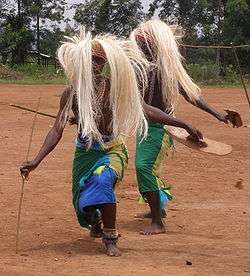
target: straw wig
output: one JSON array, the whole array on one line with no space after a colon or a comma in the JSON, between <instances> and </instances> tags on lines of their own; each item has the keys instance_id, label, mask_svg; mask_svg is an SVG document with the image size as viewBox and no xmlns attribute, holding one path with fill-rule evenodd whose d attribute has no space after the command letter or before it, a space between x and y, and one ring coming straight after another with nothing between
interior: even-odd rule
<instances>
[{"instance_id":1,"label":"straw wig","mask_svg":"<svg viewBox=\"0 0 250 276\"><path fill-rule=\"evenodd\" d=\"M115 138L122 134L127 136L134 135L137 131L145 137L147 134L147 121L144 115L142 105L142 98L139 91L134 65L136 64L136 70L139 70L140 77L145 80L144 66L138 53L138 60L134 54L131 59L126 53L125 46L111 36L99 36L92 38L90 33L85 33L84 29L79 36L68 38L68 42L64 42L58 50L58 57L63 68L77 95L79 118L78 130L84 137L88 137L91 143L94 140L102 142L102 135L98 127L98 112L102 111L103 103L96 100L96 95L101 87L97 86L101 84L96 82L95 69L92 61L97 57L103 59L104 65L108 69L103 79L107 78L110 84L108 94L109 109L112 115L112 120L109 125L109 129Z\"/></svg>"},{"instance_id":2,"label":"straw wig","mask_svg":"<svg viewBox=\"0 0 250 276\"><path fill-rule=\"evenodd\" d=\"M176 26L170 26L159 20L149 20L149 21L142 23L132 32L130 37L135 46L138 50L142 51L141 44L142 43L147 46L146 52L148 53L147 58L150 55L157 68L159 76L161 80L163 97L166 103L172 104L176 105L179 93L179 85L181 85L185 91L189 99L194 102L200 95L200 90L187 73L183 66L182 61L183 59L179 51L177 41L179 37Z\"/></svg>"}]
</instances>

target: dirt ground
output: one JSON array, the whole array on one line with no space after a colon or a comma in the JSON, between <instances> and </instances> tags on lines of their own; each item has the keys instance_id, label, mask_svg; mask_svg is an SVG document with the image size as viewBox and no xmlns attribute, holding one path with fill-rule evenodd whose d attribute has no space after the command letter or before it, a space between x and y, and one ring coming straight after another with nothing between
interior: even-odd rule
<instances>
[{"instance_id":1,"label":"dirt ground","mask_svg":"<svg viewBox=\"0 0 250 276\"><path fill-rule=\"evenodd\" d=\"M86 231L80 228L76 220L71 203L71 166L74 147L74 128L68 126L59 145L31 176L30 181L26 183L21 224L20 254L15 254L15 241L17 218L21 181L19 174L19 166L25 159L33 116L31 113L10 107L8 103L14 103L35 109L40 90L42 94L41 110L55 115L63 86L34 86L0 85L0 146L1 150L0 161L0 275L157 275L250 275L250 135L250 128L233 129L217 121L210 116L181 101L178 110L178 116L190 122L201 130L207 137L233 145L233 153L224 157L218 157L193 151L178 144L174 160L171 153L166 160L162 175L172 184L174 199L168 206L167 225L167 233L156 236L140 236L139 231L150 221L134 219L134 214L146 210L148 206L140 206L137 202L138 196L133 162L134 158L134 142L132 138L128 144L130 152L130 163L124 180L118 188L118 226L122 236L118 242L124 256L114 259L104 255L101 241L91 239ZM204 89L204 97L215 107L220 110L227 107L240 111L245 122L250 124L250 113L241 89L214 89ZM48 130L53 123L53 119L39 116L36 124L30 157L37 152ZM193 265L187 265L185 261L190 261ZM242 184L236 187L237 182Z\"/></svg>"}]
</instances>

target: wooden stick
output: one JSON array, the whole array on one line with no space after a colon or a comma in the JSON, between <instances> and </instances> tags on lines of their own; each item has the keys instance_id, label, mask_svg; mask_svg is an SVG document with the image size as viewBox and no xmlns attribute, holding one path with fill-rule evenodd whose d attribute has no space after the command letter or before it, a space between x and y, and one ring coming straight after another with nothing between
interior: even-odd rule
<instances>
[{"instance_id":1,"label":"wooden stick","mask_svg":"<svg viewBox=\"0 0 250 276\"><path fill-rule=\"evenodd\" d=\"M184 44L180 44L180 46L188 48L206 48L210 49L208 48L219 49L231 49L232 47L232 46L210 45L194 45ZM233 46L236 48L249 48L250 46L250 44L245 44L247 45L243 45Z\"/></svg>"},{"instance_id":2,"label":"wooden stick","mask_svg":"<svg viewBox=\"0 0 250 276\"><path fill-rule=\"evenodd\" d=\"M38 111L28 108L18 105L14 104L10 104L10 106L16 108L27 111L38 114L39 115L40 115L52 118L56 118L56 117L55 115L47 114L49 113L39 112Z\"/></svg>"},{"instance_id":3,"label":"wooden stick","mask_svg":"<svg viewBox=\"0 0 250 276\"><path fill-rule=\"evenodd\" d=\"M236 51L236 47L232 44L234 43L231 43L234 54L235 59L238 70L240 75L240 80L241 78L242 85L244 89L246 98L248 102L249 107L250 109L250 100L247 89L245 83L241 69L241 68L238 56Z\"/></svg>"},{"instance_id":4,"label":"wooden stick","mask_svg":"<svg viewBox=\"0 0 250 276\"><path fill-rule=\"evenodd\" d=\"M23 198L24 196L24 187L26 179L23 176L22 178L22 182L20 198L19 204L18 215L17 223L16 242L16 254L18 254L19 249L20 231L21 214ZM37 108L34 116L30 134L28 147L26 155L26 162L28 161L31 147L33 136L35 125L37 119L38 111L40 106L41 98L41 92L38 100L37 107Z\"/></svg>"}]
</instances>

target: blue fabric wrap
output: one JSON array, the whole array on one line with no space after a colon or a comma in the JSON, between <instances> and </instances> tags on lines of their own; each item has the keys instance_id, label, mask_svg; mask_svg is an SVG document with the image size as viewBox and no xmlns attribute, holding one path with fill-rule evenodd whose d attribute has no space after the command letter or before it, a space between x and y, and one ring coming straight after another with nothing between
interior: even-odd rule
<instances>
[{"instance_id":1,"label":"blue fabric wrap","mask_svg":"<svg viewBox=\"0 0 250 276\"><path fill-rule=\"evenodd\" d=\"M167 204L169 200L169 199L166 193L160 190L159 193L160 191L160 207L161 209L165 209Z\"/></svg>"},{"instance_id":2,"label":"blue fabric wrap","mask_svg":"<svg viewBox=\"0 0 250 276\"><path fill-rule=\"evenodd\" d=\"M117 180L117 177L115 171L111 168L106 166L102 172L101 174L93 174L90 178L86 180L83 177L80 181L80 186L81 188L79 196L79 210L83 210L83 208L85 208L89 206L93 206L103 204L115 204L116 202L116 198L113 189L115 184Z\"/></svg>"}]
</instances>

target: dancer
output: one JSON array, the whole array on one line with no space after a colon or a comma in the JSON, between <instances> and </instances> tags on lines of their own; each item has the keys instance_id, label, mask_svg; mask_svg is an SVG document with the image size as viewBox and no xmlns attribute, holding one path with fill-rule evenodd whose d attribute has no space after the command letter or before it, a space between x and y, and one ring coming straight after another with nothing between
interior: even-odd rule
<instances>
[{"instance_id":1,"label":"dancer","mask_svg":"<svg viewBox=\"0 0 250 276\"><path fill-rule=\"evenodd\" d=\"M182 127L188 131L195 142L199 143L202 135L199 131L185 123L143 103L138 86L137 75L145 82L144 61L139 54L128 49L124 50L116 39L108 36L94 37L83 32L79 37L74 37L62 44L58 51L58 57L72 86L66 89L61 97L60 106L54 125L47 135L43 144L36 157L31 161L26 162L20 169L23 177L27 178L30 172L36 168L42 161L55 147L61 139L68 117L71 108L78 123L75 155L73 165L73 203L79 223L83 227L89 228L92 237L102 237L108 256L120 256L121 253L117 246L118 234L116 227L116 198L113 190L117 182L122 179L128 160L127 150L122 137L133 135L138 132L143 140L147 135L147 121L143 113L150 119L159 123ZM136 76L133 65L137 71Z\"/></svg>"},{"instance_id":2,"label":"dancer","mask_svg":"<svg viewBox=\"0 0 250 276\"><path fill-rule=\"evenodd\" d=\"M170 26L159 20L151 20L139 25L131 34L131 39L136 49L142 53L151 65L148 71L148 83L147 88L144 94L144 99L146 103L160 109L170 116L174 116L174 112L177 102L180 93L188 102L212 115L220 121L227 123L228 121L227 115L219 112L210 106L202 99L200 89L192 80L182 65L182 57L178 49L176 27ZM149 121L148 137L140 143L141 138L138 134L135 164L139 190L142 196L147 202L150 208L150 213L140 215L136 217L152 218L151 224L140 233L147 235L164 233L166 231L164 223L162 219L166 214L164 209L167 201L171 198L167 185L160 177L160 166L169 149L173 144L172 139L168 136L164 126L153 122Z\"/></svg>"}]
</instances>

